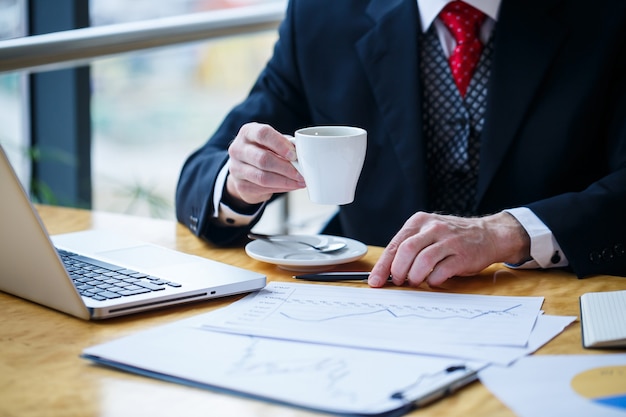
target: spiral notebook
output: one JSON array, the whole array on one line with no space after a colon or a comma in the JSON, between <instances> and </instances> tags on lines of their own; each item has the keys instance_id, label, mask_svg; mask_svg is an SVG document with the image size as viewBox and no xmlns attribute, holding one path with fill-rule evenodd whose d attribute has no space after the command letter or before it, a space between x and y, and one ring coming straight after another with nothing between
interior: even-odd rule
<instances>
[{"instance_id":1,"label":"spiral notebook","mask_svg":"<svg viewBox=\"0 0 626 417\"><path fill-rule=\"evenodd\" d=\"M598 292L585 293L580 298L581 323L582 331L582 343L585 348L626 348L626 290L620 291Z\"/></svg>"}]
</instances>

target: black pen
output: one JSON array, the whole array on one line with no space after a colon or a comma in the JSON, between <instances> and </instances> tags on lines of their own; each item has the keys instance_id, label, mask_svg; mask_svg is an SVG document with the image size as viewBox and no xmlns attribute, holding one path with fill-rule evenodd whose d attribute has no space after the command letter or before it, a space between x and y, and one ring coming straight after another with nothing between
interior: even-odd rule
<instances>
[{"instance_id":1,"label":"black pen","mask_svg":"<svg viewBox=\"0 0 626 417\"><path fill-rule=\"evenodd\" d=\"M296 279L311 281L319 281L326 282L339 281L350 280L352 281L357 280L364 281L368 279L370 272L353 272L339 271L337 272L327 272L317 273L298 275L292 276ZM391 276L387 279L391 281Z\"/></svg>"}]
</instances>

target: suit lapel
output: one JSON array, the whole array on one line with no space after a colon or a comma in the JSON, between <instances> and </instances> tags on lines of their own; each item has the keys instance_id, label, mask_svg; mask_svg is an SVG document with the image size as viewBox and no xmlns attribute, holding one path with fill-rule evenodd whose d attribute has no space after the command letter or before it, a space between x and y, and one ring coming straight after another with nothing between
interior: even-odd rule
<instances>
[{"instance_id":1,"label":"suit lapel","mask_svg":"<svg viewBox=\"0 0 626 417\"><path fill-rule=\"evenodd\" d=\"M496 30L494 59L490 83L485 125L482 136L481 159L477 196L479 203L529 112L529 108L539 93L542 81L567 34L564 26L550 16L550 11L563 0L503 0ZM355 44L383 119L383 123L409 187L417 193L416 206L423 207L426 200L426 179L423 131L420 115L422 94L419 84L419 51L418 42L420 27L416 1L410 0L372 0L366 10L374 24Z\"/></svg>"},{"instance_id":2,"label":"suit lapel","mask_svg":"<svg viewBox=\"0 0 626 417\"><path fill-rule=\"evenodd\" d=\"M565 37L567 31L548 14L559 0L503 0L501 7L495 34L495 48L484 128L482 136L480 169L477 196L479 203L502 162L504 156L529 113L529 108L540 93L541 82Z\"/></svg>"},{"instance_id":3,"label":"suit lapel","mask_svg":"<svg viewBox=\"0 0 626 417\"><path fill-rule=\"evenodd\" d=\"M382 147L392 145L409 187L417 192L423 192L414 203L421 205L425 195L425 176L421 171L425 165L423 149L421 120L418 116L421 97L419 86L418 44L419 22L415 0L372 0L367 8L367 12L373 22L372 28L359 39L355 45L368 78L382 116L385 129L392 143L381 143ZM415 195L413 191L406 195Z\"/></svg>"}]
</instances>

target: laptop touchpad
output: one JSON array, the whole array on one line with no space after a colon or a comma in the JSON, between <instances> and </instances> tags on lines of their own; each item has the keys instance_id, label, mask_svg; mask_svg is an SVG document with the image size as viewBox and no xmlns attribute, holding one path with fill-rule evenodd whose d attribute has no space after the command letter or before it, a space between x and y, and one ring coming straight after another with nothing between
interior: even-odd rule
<instances>
[{"instance_id":1,"label":"laptop touchpad","mask_svg":"<svg viewBox=\"0 0 626 417\"><path fill-rule=\"evenodd\" d=\"M145 245L116 250L104 251L98 253L99 256L105 257L115 263L132 266L138 269L151 269L179 264L192 262L194 258L193 256L150 245Z\"/></svg>"}]
</instances>

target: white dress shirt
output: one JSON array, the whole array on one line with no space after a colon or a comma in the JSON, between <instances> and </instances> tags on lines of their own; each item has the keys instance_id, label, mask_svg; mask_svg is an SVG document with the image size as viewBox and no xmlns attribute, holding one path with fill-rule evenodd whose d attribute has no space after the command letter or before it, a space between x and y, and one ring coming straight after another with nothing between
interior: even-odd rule
<instances>
[{"instance_id":1,"label":"white dress shirt","mask_svg":"<svg viewBox=\"0 0 626 417\"><path fill-rule=\"evenodd\" d=\"M261 212L266 203L262 204L256 212L252 214L245 214L239 213L234 210L221 201L222 194L225 186L229 168L230 160L228 160L218 175L214 189L213 198L213 218L216 218L219 223L226 226L245 226L251 223Z\"/></svg>"},{"instance_id":2,"label":"white dress shirt","mask_svg":"<svg viewBox=\"0 0 626 417\"><path fill-rule=\"evenodd\" d=\"M567 266L568 262L550 229L529 209L525 207L504 210L515 217L529 234L531 242L530 252L532 259L522 264L509 266L519 268L545 268ZM417 0L422 30L425 32L434 24L445 55L449 57L456 45L456 41L438 17L439 12L450 2L455 0ZM221 198L229 167L228 161L220 173L217 179L213 197L213 217L223 224L233 226L244 226L250 223L259 213L262 209L251 215L245 215L236 212L222 202ZM493 30L498 16L501 0L463 0L484 13L487 17L481 29L481 42L486 43Z\"/></svg>"}]
</instances>

